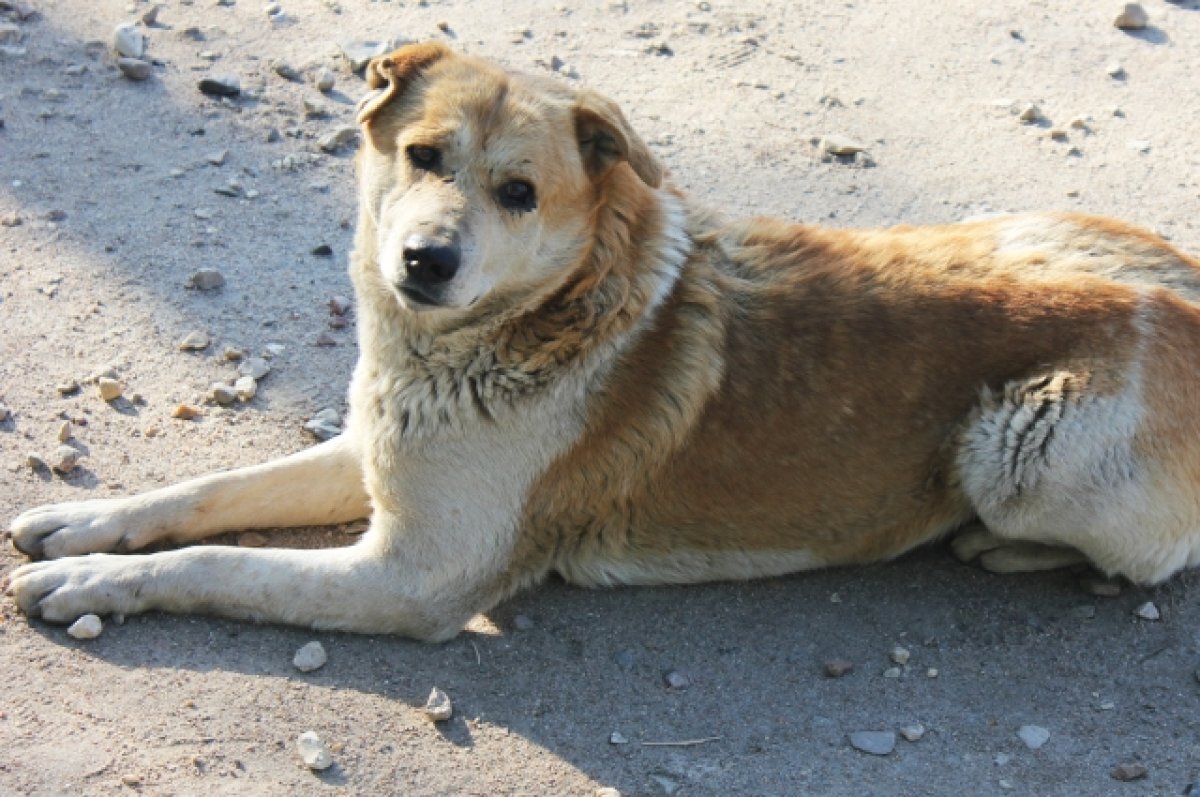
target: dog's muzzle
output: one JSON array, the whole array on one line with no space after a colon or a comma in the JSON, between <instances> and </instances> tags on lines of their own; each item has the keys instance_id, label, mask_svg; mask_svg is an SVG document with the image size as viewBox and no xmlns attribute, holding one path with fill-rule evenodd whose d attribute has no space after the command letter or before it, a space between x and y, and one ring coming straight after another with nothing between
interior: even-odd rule
<instances>
[{"instance_id":1,"label":"dog's muzzle","mask_svg":"<svg viewBox=\"0 0 1200 797\"><path fill-rule=\"evenodd\" d=\"M461 262L461 251L457 244L438 243L415 235L406 240L402 253L404 264L404 278L397 287L403 296L417 305L437 306L444 303L444 290L457 273Z\"/></svg>"}]
</instances>

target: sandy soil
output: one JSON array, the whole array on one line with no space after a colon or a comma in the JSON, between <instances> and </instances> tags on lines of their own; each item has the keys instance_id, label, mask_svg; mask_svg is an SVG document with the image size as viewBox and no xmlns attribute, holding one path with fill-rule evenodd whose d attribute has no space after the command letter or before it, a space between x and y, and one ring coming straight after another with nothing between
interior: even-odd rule
<instances>
[{"instance_id":1,"label":"sandy soil","mask_svg":"<svg viewBox=\"0 0 1200 797\"><path fill-rule=\"evenodd\" d=\"M797 2L394 2L282 0L283 18L270 19L259 2L168 1L147 32L154 75L143 83L121 77L108 44L112 28L151 7L126 0L31 0L37 13L25 20L2 0L0 69L0 397L14 415L0 426L0 519L43 502L127 493L310 446L300 424L322 407L340 408L354 355L353 329L331 329L326 301L350 290L344 270L353 213L352 154L319 152L318 137L349 123L362 85L338 53L339 39L437 38L524 70L557 72L615 97L684 187L729 210L850 226L946 221L985 211L1067 208L1127 217L1200 253L1200 72L1200 3L1146 0L1152 26L1134 34L1111 26L1121 3L1060 0ZM8 794L224 794L587 795L605 785L629 795L1200 794L1200 597L1196 575L1106 598L1089 594L1079 572L999 578L960 565L936 548L888 565L738 585L589 592L552 584L512 601L445 646L151 614L108 626L100 639L82 643L0 605L0 792ZM184 423L169 413L234 371L220 354L227 345L262 353L282 345L255 400ZM67 478L29 469L27 454L52 455L63 419L71 420L82 466ZM851 748L847 734L922 723L926 735L879 758ZM88 385L66 397L55 388L112 366L143 403L111 407ZM810 139L835 132L867 144L875 167L822 162ZM293 739L311 728L332 745L336 765L319 776L302 767ZM457 718L436 728L418 710L434 684L455 698ZM244 96L223 102L202 96L196 83L211 72L239 76ZM324 642L330 661L311 675L292 669L292 653L310 638ZM338 545L352 539L345 530L316 530L271 541ZM184 288L199 268L220 268L228 283L216 292ZM207 352L181 353L175 345L193 329L213 336ZM1044 726L1050 740L1032 751L1016 735L1022 725ZM1113 779L1113 767L1138 762L1149 774L1135 783ZM311 83L321 65L337 73L337 87L325 97ZM898 678L884 677L894 645L912 651ZM826 679L822 665L835 657L857 665L847 676ZM1022 125L1013 109L1034 101L1046 121ZM665 689L663 673L674 669L691 680L687 689ZM299 83L278 77L276 59L305 72ZM1157 623L1133 617L1146 600L1162 612ZM328 118L306 119L304 99L327 108ZM5 572L22 559L5 549ZM715 738L692 746L646 745ZM240 182L237 197L213 192Z\"/></svg>"}]
</instances>

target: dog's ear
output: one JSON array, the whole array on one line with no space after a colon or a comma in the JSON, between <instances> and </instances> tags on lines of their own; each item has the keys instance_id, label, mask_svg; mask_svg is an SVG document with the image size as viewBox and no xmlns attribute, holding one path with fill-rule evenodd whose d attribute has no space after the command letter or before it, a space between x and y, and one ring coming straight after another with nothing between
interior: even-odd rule
<instances>
[{"instance_id":1,"label":"dog's ear","mask_svg":"<svg viewBox=\"0 0 1200 797\"><path fill-rule=\"evenodd\" d=\"M583 90L578 93L574 113L576 133L585 165L589 173L596 178L603 176L618 162L626 160L643 182L655 189L661 185L663 175L661 166L627 121L616 103L594 92Z\"/></svg>"},{"instance_id":2,"label":"dog's ear","mask_svg":"<svg viewBox=\"0 0 1200 797\"><path fill-rule=\"evenodd\" d=\"M439 42L425 42L404 46L386 55L374 59L368 64L365 74L371 92L360 100L357 107L357 122L364 125L382 108L399 96L418 73L440 59L452 53L449 47Z\"/></svg>"}]
</instances>

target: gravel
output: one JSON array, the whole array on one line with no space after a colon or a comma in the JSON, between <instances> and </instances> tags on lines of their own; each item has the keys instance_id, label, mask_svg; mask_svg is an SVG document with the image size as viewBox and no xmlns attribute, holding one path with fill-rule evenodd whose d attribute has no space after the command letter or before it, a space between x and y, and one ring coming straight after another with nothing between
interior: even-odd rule
<instances>
[{"instance_id":1,"label":"gravel","mask_svg":"<svg viewBox=\"0 0 1200 797\"><path fill-rule=\"evenodd\" d=\"M879 756L886 756L893 752L896 742L896 734L892 731L859 731L849 734L850 745L861 752Z\"/></svg>"},{"instance_id":2,"label":"gravel","mask_svg":"<svg viewBox=\"0 0 1200 797\"><path fill-rule=\"evenodd\" d=\"M1049 739L1051 734L1049 730L1043 727L1035 725L1023 725L1018 730L1017 735L1026 746L1031 750L1039 750Z\"/></svg>"},{"instance_id":3,"label":"gravel","mask_svg":"<svg viewBox=\"0 0 1200 797\"><path fill-rule=\"evenodd\" d=\"M309 730L299 735L296 740L297 748L304 764L310 769L316 771L322 771L328 769L333 763L332 757L324 742L316 732Z\"/></svg>"},{"instance_id":4,"label":"gravel","mask_svg":"<svg viewBox=\"0 0 1200 797\"><path fill-rule=\"evenodd\" d=\"M449 720L453 715L453 704L449 696L439 688L433 687L423 708L423 712L428 719L434 722L443 722Z\"/></svg>"},{"instance_id":5,"label":"gravel","mask_svg":"<svg viewBox=\"0 0 1200 797\"><path fill-rule=\"evenodd\" d=\"M222 273L216 269L207 268L196 271L189 279L188 286L202 291L210 291L224 286L226 281Z\"/></svg>"},{"instance_id":6,"label":"gravel","mask_svg":"<svg viewBox=\"0 0 1200 797\"><path fill-rule=\"evenodd\" d=\"M96 638L100 636L103 630L103 624L100 618L95 614L85 614L77 619L67 630L68 635L76 639L84 640L88 640Z\"/></svg>"},{"instance_id":7,"label":"gravel","mask_svg":"<svg viewBox=\"0 0 1200 797\"><path fill-rule=\"evenodd\" d=\"M312 641L299 648L293 658L293 666L301 672L309 672L314 671L324 666L327 661L327 654L322 644L318 641Z\"/></svg>"},{"instance_id":8,"label":"gravel","mask_svg":"<svg viewBox=\"0 0 1200 797\"><path fill-rule=\"evenodd\" d=\"M925 726L919 723L915 723L899 727L899 733L906 741L914 743L922 739L926 732Z\"/></svg>"},{"instance_id":9,"label":"gravel","mask_svg":"<svg viewBox=\"0 0 1200 797\"><path fill-rule=\"evenodd\" d=\"M1156 621L1160 620L1161 616L1160 612L1156 605L1151 601L1147 601L1136 608L1134 612L1135 616L1141 619L1149 621Z\"/></svg>"},{"instance_id":10,"label":"gravel","mask_svg":"<svg viewBox=\"0 0 1200 797\"><path fill-rule=\"evenodd\" d=\"M901 646L895 646L890 655L890 659L895 663L902 666L907 664L911 658L911 653L908 649Z\"/></svg>"},{"instance_id":11,"label":"gravel","mask_svg":"<svg viewBox=\"0 0 1200 797\"><path fill-rule=\"evenodd\" d=\"M146 45L146 37L134 23L121 23L114 28L112 36L112 45L115 52L120 56L137 59L141 58L145 51Z\"/></svg>"},{"instance_id":12,"label":"gravel","mask_svg":"<svg viewBox=\"0 0 1200 797\"><path fill-rule=\"evenodd\" d=\"M1148 14L1140 4L1136 3L1128 3L1114 19L1113 23L1115 27L1124 30L1141 30L1147 27L1149 20Z\"/></svg>"}]
</instances>

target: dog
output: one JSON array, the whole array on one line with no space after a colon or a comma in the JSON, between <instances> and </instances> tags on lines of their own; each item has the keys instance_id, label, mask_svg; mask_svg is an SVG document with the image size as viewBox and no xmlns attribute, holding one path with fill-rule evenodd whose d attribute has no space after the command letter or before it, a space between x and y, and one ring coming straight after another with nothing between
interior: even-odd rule
<instances>
[{"instance_id":1,"label":"dog","mask_svg":"<svg viewBox=\"0 0 1200 797\"><path fill-rule=\"evenodd\" d=\"M830 229L767 219L725 221L665 183L663 169L612 100L545 79L516 75L433 42L402 48L368 65L369 94L360 102L359 215L350 267L357 298L360 348L345 434L292 456L130 497L59 504L30 510L11 523L11 539L36 561L13 571L7 589L28 617L67 623L86 613L200 612L325 629L394 633L431 641L451 639L472 616L554 573L579 585L673 584L772 576L821 567L882 561L965 528L952 544L957 555L998 571L1043 569L1086 560L1105 573L1151 585L1200 562L1200 263L1148 232L1111 220L1075 214L1008 216L952 225L871 230ZM371 527L353 546L326 550L248 549L210 545L120 556L148 545L181 544L235 529L336 524L368 516Z\"/></svg>"}]
</instances>

